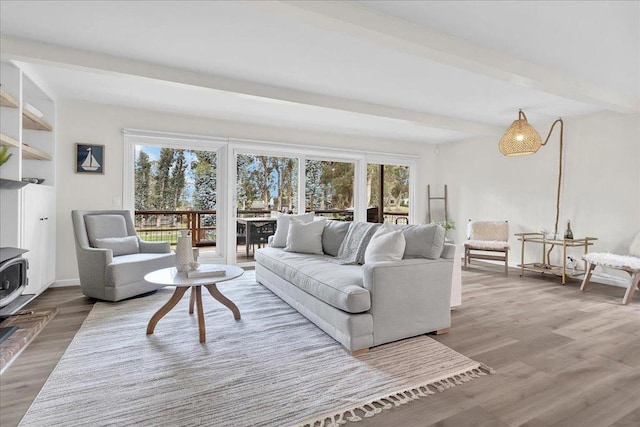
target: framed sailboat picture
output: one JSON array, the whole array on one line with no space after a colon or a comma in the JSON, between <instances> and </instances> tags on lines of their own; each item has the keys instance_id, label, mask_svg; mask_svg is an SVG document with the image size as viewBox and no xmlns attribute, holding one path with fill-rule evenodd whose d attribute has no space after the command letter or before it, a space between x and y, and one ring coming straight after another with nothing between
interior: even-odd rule
<instances>
[{"instance_id":1,"label":"framed sailboat picture","mask_svg":"<svg viewBox=\"0 0 640 427\"><path fill-rule=\"evenodd\" d=\"M104 174L104 145L93 145L76 143L76 173Z\"/></svg>"}]
</instances>

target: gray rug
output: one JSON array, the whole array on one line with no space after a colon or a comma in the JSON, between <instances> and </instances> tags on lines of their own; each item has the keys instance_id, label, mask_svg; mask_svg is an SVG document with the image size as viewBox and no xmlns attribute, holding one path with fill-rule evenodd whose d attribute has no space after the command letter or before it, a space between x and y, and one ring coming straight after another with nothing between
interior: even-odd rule
<instances>
[{"instance_id":1,"label":"gray rug","mask_svg":"<svg viewBox=\"0 0 640 427\"><path fill-rule=\"evenodd\" d=\"M188 315L188 296L184 298L172 311L159 322L153 335L146 336L147 323L154 312L168 300L174 289L168 287L151 296L118 303L97 303L22 421L20 426L86 426L119 425L173 426L192 425L223 426L332 426L374 415L386 409L462 384L491 370L425 336L377 347L364 356L351 357L332 339L261 285L256 284L251 270L240 279L219 285L220 290L239 306L243 319L235 321L231 311L203 293L207 330L207 343L198 343L197 317Z\"/></svg>"}]
</instances>

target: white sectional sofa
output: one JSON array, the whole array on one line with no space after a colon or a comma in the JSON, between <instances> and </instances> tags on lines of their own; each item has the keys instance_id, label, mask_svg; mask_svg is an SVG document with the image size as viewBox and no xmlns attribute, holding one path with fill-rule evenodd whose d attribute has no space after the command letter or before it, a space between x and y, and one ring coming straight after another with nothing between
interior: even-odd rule
<instances>
[{"instance_id":1,"label":"white sectional sofa","mask_svg":"<svg viewBox=\"0 0 640 427\"><path fill-rule=\"evenodd\" d=\"M384 261L343 265L336 260L346 234L353 224L327 220L322 233L322 253L300 253L273 246L273 238L270 246L255 252L257 281L265 286L340 343L350 352L357 353L374 346L430 332L447 332L450 326L451 290L455 246L444 243L444 229L435 225L412 225L398 226L406 239L406 247L402 259L395 261Z\"/></svg>"}]
</instances>

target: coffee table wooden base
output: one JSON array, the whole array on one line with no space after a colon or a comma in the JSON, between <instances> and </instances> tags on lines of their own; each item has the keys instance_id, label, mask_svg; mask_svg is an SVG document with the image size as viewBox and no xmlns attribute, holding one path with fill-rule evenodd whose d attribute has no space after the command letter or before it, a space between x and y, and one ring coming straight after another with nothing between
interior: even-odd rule
<instances>
[{"instance_id":1,"label":"coffee table wooden base","mask_svg":"<svg viewBox=\"0 0 640 427\"><path fill-rule=\"evenodd\" d=\"M153 315L148 324L146 335L153 334L156 325L167 313L173 309L182 298L188 289L191 288L191 292L189 306L189 314L194 314L194 304L197 310L199 331L199 339L201 343L206 342L206 332L203 307L201 291L201 286L204 286L208 290L212 297L231 310L234 316L235 320L240 320L241 316L239 310L235 304L221 293L214 283L209 285L177 286L171 298Z\"/></svg>"}]
</instances>

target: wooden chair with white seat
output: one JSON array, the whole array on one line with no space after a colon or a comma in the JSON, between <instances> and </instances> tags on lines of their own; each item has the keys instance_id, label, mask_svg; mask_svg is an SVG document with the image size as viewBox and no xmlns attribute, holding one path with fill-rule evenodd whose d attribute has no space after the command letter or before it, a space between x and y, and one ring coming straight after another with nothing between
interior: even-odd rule
<instances>
[{"instance_id":1,"label":"wooden chair with white seat","mask_svg":"<svg viewBox=\"0 0 640 427\"><path fill-rule=\"evenodd\" d=\"M629 251L629 255L622 255L607 253L592 253L586 254L582 257L587 263L586 273L581 286L581 291L586 291L594 270L598 266L624 271L631 276L630 281L626 284L627 290L623 298L622 304L629 304L637 287L640 291L640 232L638 232L632 241Z\"/></svg>"},{"instance_id":2,"label":"wooden chair with white seat","mask_svg":"<svg viewBox=\"0 0 640 427\"><path fill-rule=\"evenodd\" d=\"M509 234L509 226L507 221L473 221L470 219L467 226L467 235L468 239L464 244L464 269L472 259L477 259L499 261L503 261L505 266L505 274L508 275L508 252L510 247L508 242Z\"/></svg>"}]
</instances>

